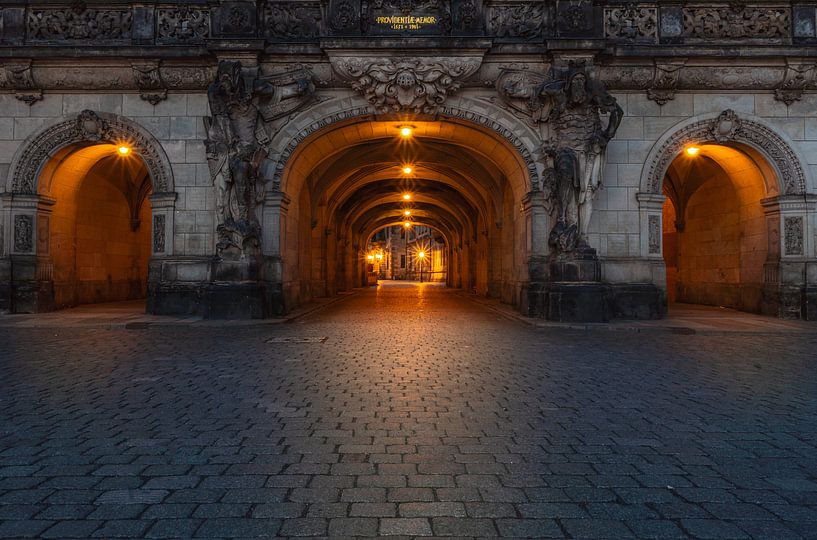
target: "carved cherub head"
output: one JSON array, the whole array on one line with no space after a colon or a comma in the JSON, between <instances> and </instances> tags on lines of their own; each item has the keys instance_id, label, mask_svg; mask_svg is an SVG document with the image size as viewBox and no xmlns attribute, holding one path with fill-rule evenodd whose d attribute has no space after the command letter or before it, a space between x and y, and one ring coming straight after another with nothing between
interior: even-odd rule
<instances>
[{"instance_id":1,"label":"carved cherub head","mask_svg":"<svg viewBox=\"0 0 817 540\"><path fill-rule=\"evenodd\" d=\"M588 96L587 83L587 76L581 71L574 71L569 77L566 87L569 103L578 104L585 102Z\"/></svg>"}]
</instances>

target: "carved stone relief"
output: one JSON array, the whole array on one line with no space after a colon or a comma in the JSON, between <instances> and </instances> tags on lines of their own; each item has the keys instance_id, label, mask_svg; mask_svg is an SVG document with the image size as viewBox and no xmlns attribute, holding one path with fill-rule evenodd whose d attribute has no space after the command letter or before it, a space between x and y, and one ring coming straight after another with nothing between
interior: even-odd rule
<instances>
[{"instance_id":1,"label":"carved stone relief","mask_svg":"<svg viewBox=\"0 0 817 540\"><path fill-rule=\"evenodd\" d=\"M380 113L401 112L400 111L433 114L447 97L460 89L462 82L477 71L481 63L480 58L362 58L354 57L333 59L332 63L333 69L351 84L352 88L364 96Z\"/></svg>"},{"instance_id":2,"label":"carved stone relief","mask_svg":"<svg viewBox=\"0 0 817 540\"><path fill-rule=\"evenodd\" d=\"M660 193L665 173L671 163L683 150L690 143L700 144L708 141L745 143L761 151L772 163L780 174L779 182L782 194L805 194L805 174L799 159L792 149L775 132L764 125L739 117L733 110L726 110L714 119L698 121L683 128L675 133L661 145L657 152L657 158L649 163L648 188L652 193Z\"/></svg>"},{"instance_id":3,"label":"carved stone relief","mask_svg":"<svg viewBox=\"0 0 817 540\"><path fill-rule=\"evenodd\" d=\"M734 2L727 7L699 6L683 8L684 29L682 37L692 39L777 39L789 37L790 33L790 9L781 7L747 6L742 3Z\"/></svg>"},{"instance_id":4,"label":"carved stone relief","mask_svg":"<svg viewBox=\"0 0 817 540\"><path fill-rule=\"evenodd\" d=\"M790 105L796 101L800 100L805 90L814 80L815 71L817 71L817 66L813 63L799 63L787 59L787 66L784 78L779 87L775 89L775 98L779 101L783 101L786 105Z\"/></svg>"},{"instance_id":5,"label":"carved stone relief","mask_svg":"<svg viewBox=\"0 0 817 540\"><path fill-rule=\"evenodd\" d=\"M17 62L3 65L0 75L0 86L9 88L15 90L15 98L26 103L30 106L43 98L42 91L33 80L31 69L31 60L21 62Z\"/></svg>"},{"instance_id":6,"label":"carved stone relief","mask_svg":"<svg viewBox=\"0 0 817 540\"><path fill-rule=\"evenodd\" d=\"M33 233L34 221L32 215L22 214L14 215L14 251L18 253L31 253L33 250Z\"/></svg>"},{"instance_id":7,"label":"carved stone relief","mask_svg":"<svg viewBox=\"0 0 817 540\"><path fill-rule=\"evenodd\" d=\"M157 9L156 21L157 42L182 43L200 42L211 36L211 30L210 11L206 9L198 9L185 6L176 9Z\"/></svg>"},{"instance_id":8,"label":"carved stone relief","mask_svg":"<svg viewBox=\"0 0 817 540\"><path fill-rule=\"evenodd\" d=\"M267 37L276 40L311 40L317 38L320 34L322 19L320 3L290 2L275 2L269 1L264 4L263 17L264 32Z\"/></svg>"},{"instance_id":9,"label":"carved stone relief","mask_svg":"<svg viewBox=\"0 0 817 540\"><path fill-rule=\"evenodd\" d=\"M131 9L86 9L81 3L73 7L50 9L30 9L28 13L26 34L29 41L75 41L84 40L115 41L130 40L131 36L133 16Z\"/></svg>"},{"instance_id":10,"label":"carved stone relief","mask_svg":"<svg viewBox=\"0 0 817 540\"><path fill-rule=\"evenodd\" d=\"M654 7L641 7L630 4L626 6L609 8L604 9L604 30L606 38L618 40L656 42L658 35L658 10Z\"/></svg>"},{"instance_id":11,"label":"carved stone relief","mask_svg":"<svg viewBox=\"0 0 817 540\"><path fill-rule=\"evenodd\" d=\"M648 215L648 250L649 254L661 254L661 216L657 215Z\"/></svg>"},{"instance_id":12,"label":"carved stone relief","mask_svg":"<svg viewBox=\"0 0 817 540\"><path fill-rule=\"evenodd\" d=\"M162 214L153 215L153 233L152 238L153 242L153 253L160 254L165 253L166 247L165 240L166 230L166 216Z\"/></svg>"},{"instance_id":13,"label":"carved stone relief","mask_svg":"<svg viewBox=\"0 0 817 540\"><path fill-rule=\"evenodd\" d=\"M13 180L11 191L17 193L36 193L36 182L40 169L50 158L54 151L74 143L87 142L111 142L128 141L134 154L139 156L147 167L155 193L168 191L171 184L170 167L166 157L159 153L156 142L150 140L148 133L117 116L85 110L73 119L56 124L43 131L27 145L13 163L10 171Z\"/></svg>"},{"instance_id":14,"label":"carved stone relief","mask_svg":"<svg viewBox=\"0 0 817 540\"><path fill-rule=\"evenodd\" d=\"M785 255L804 255L804 245L803 240L804 236L803 225L804 220L802 216L790 216L784 218L784 245Z\"/></svg>"},{"instance_id":15,"label":"carved stone relief","mask_svg":"<svg viewBox=\"0 0 817 540\"><path fill-rule=\"evenodd\" d=\"M682 59L666 63L655 60L655 73L654 78L650 86L647 90L647 97L660 105L663 105L674 99L677 89L680 75L686 59Z\"/></svg>"},{"instance_id":16,"label":"carved stone relief","mask_svg":"<svg viewBox=\"0 0 817 540\"><path fill-rule=\"evenodd\" d=\"M133 73L136 84L139 89L141 99L149 102L154 105L167 98L167 90L162 80L158 61L153 62L139 63L132 64Z\"/></svg>"},{"instance_id":17,"label":"carved stone relief","mask_svg":"<svg viewBox=\"0 0 817 540\"><path fill-rule=\"evenodd\" d=\"M530 3L518 3L514 4L491 5L488 11L487 24L489 33L498 38L525 40L534 40L542 36L544 21L544 6Z\"/></svg>"}]
</instances>

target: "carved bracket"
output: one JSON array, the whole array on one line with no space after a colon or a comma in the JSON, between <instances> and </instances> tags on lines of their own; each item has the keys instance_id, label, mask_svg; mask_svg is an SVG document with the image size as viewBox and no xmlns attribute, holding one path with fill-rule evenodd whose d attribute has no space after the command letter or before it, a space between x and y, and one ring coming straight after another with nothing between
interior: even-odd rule
<instances>
[{"instance_id":1,"label":"carved bracket","mask_svg":"<svg viewBox=\"0 0 817 540\"><path fill-rule=\"evenodd\" d=\"M814 80L817 69L817 64L811 63L802 63L787 59L786 63L787 65L783 80L774 92L776 100L784 102L787 106L801 99L805 89L811 85Z\"/></svg>"},{"instance_id":2,"label":"carved bracket","mask_svg":"<svg viewBox=\"0 0 817 540\"><path fill-rule=\"evenodd\" d=\"M162 79L159 67L160 61L136 63L131 65L134 78L142 99L149 102L154 106L163 100L167 98L167 89Z\"/></svg>"},{"instance_id":3,"label":"carved bracket","mask_svg":"<svg viewBox=\"0 0 817 540\"><path fill-rule=\"evenodd\" d=\"M27 61L5 64L0 71L2 86L15 90L15 98L26 103L30 106L43 98L42 89L34 82L31 69L32 65L31 60Z\"/></svg>"},{"instance_id":4,"label":"carved bracket","mask_svg":"<svg viewBox=\"0 0 817 540\"><path fill-rule=\"evenodd\" d=\"M686 59L680 59L669 62L660 62L657 58L654 62L654 76L652 82L647 90L647 97L660 105L663 105L674 99L678 86L680 76L682 69L686 62Z\"/></svg>"},{"instance_id":5,"label":"carved bracket","mask_svg":"<svg viewBox=\"0 0 817 540\"><path fill-rule=\"evenodd\" d=\"M409 112L434 114L447 98L459 90L463 81L475 73L481 65L482 58L369 58L345 57L332 60L332 67L341 77L351 83L352 88L365 97L379 113Z\"/></svg>"}]
</instances>

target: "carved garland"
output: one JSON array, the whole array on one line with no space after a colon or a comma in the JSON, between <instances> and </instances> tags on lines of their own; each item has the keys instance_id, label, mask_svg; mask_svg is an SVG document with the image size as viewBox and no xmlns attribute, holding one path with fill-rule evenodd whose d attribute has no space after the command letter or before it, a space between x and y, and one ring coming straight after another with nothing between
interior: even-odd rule
<instances>
[{"instance_id":1,"label":"carved garland","mask_svg":"<svg viewBox=\"0 0 817 540\"><path fill-rule=\"evenodd\" d=\"M440 107L438 112L441 116L466 120L480 125L492 130L507 140L519 154L525 162L530 180L530 191L539 191L541 187L538 170L534 159L531 153L513 131L503 126L489 117L473 112L451 107ZM357 117L372 115L372 110L366 107L357 107L330 115L307 126L297 133L287 145L278 158L273 176L273 189L279 192L283 173L289 160L296 149L301 143L313 134L327 126Z\"/></svg>"},{"instance_id":2,"label":"carved garland","mask_svg":"<svg viewBox=\"0 0 817 540\"><path fill-rule=\"evenodd\" d=\"M806 178L799 159L787 143L768 127L753 121L739 118L734 111L728 110L721 113L717 118L699 121L685 127L673 134L668 140L664 142L657 153L658 157L650 164L647 187L651 193L659 193L667 170L672 162L689 143L703 143L707 142L724 143L730 142L747 144L761 151L775 167L780 176L779 181L782 194L805 194Z\"/></svg>"},{"instance_id":3,"label":"carved garland","mask_svg":"<svg viewBox=\"0 0 817 540\"><path fill-rule=\"evenodd\" d=\"M120 143L125 141L144 162L149 172L155 193L167 192L172 189L172 179L169 163L157 147L158 143L140 128L115 115L85 110L76 117L51 126L29 141L25 148L10 171L11 177L11 192L32 194L36 193L37 181L41 169L55 151L75 143Z\"/></svg>"}]
</instances>

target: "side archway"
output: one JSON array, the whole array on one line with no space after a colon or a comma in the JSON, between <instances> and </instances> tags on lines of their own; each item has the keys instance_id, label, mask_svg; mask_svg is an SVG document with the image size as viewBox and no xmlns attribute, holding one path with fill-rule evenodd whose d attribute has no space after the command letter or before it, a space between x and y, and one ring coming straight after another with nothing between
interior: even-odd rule
<instances>
[{"instance_id":1,"label":"side archway","mask_svg":"<svg viewBox=\"0 0 817 540\"><path fill-rule=\"evenodd\" d=\"M806 317L807 263L813 256L811 223L815 203L809 192L813 185L809 170L793 144L761 120L728 110L717 115L693 118L671 128L653 147L642 170L639 199L642 239L642 255L661 267L664 274L656 284L666 287L671 301L726 306L784 317Z\"/></svg>"},{"instance_id":2,"label":"side archway","mask_svg":"<svg viewBox=\"0 0 817 540\"><path fill-rule=\"evenodd\" d=\"M77 115L41 129L26 140L12 160L5 186L3 219L11 233L4 247L9 287L5 302L12 312L38 312L85 303L145 298L149 261L173 254L172 236L175 196L172 169L161 144L144 128L122 116L85 110Z\"/></svg>"}]
</instances>

